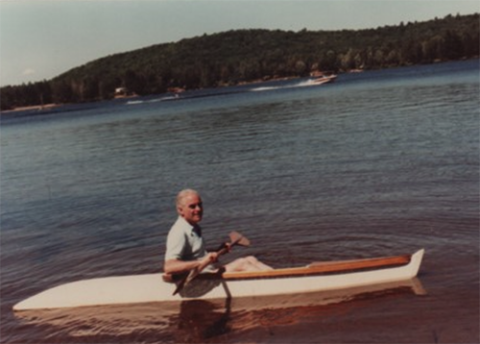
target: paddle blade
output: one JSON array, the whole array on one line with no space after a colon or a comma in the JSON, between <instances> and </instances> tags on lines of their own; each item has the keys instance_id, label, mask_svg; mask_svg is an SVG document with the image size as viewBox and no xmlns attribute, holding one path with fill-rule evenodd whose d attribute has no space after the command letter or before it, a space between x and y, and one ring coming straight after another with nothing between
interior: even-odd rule
<instances>
[{"instance_id":1,"label":"paddle blade","mask_svg":"<svg viewBox=\"0 0 480 344\"><path fill-rule=\"evenodd\" d=\"M230 236L231 243L234 243L238 245L245 246L249 246L250 244L250 240L239 233L235 231L232 232L231 232L229 236Z\"/></svg>"},{"instance_id":2,"label":"paddle blade","mask_svg":"<svg viewBox=\"0 0 480 344\"><path fill-rule=\"evenodd\" d=\"M188 276L187 276L182 279L182 280L178 282L177 286L172 295L175 295L182 290L186 282Z\"/></svg>"},{"instance_id":3,"label":"paddle blade","mask_svg":"<svg viewBox=\"0 0 480 344\"><path fill-rule=\"evenodd\" d=\"M197 268L190 270L189 274L185 276L179 281L175 290L172 295L175 295L183 289L183 287L190 283L195 277L197 277L200 272L201 271Z\"/></svg>"}]
</instances>

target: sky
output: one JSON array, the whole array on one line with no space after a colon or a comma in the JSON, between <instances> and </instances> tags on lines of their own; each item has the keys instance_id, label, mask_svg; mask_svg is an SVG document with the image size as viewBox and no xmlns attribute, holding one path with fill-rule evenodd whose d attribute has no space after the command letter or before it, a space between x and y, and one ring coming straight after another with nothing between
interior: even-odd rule
<instances>
[{"instance_id":1,"label":"sky","mask_svg":"<svg viewBox=\"0 0 480 344\"><path fill-rule=\"evenodd\" d=\"M305 28L309 30L333 30L375 28L380 26L442 18L448 15L480 13L480 0L475 0L0 0L0 86L13 85L50 79L73 68L102 57L162 43L178 41L182 39L236 29L251 29L260 28L298 31Z\"/></svg>"}]
</instances>

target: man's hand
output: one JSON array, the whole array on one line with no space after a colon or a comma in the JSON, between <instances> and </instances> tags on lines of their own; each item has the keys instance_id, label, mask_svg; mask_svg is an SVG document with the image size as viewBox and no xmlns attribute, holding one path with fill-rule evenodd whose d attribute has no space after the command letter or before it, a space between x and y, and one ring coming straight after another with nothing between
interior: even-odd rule
<instances>
[{"instance_id":1,"label":"man's hand","mask_svg":"<svg viewBox=\"0 0 480 344\"><path fill-rule=\"evenodd\" d=\"M216 252L210 252L201 260L199 262L198 266L200 266L206 263L213 263L218 261L218 253Z\"/></svg>"},{"instance_id":2,"label":"man's hand","mask_svg":"<svg viewBox=\"0 0 480 344\"><path fill-rule=\"evenodd\" d=\"M223 243L217 247L214 251L218 252L219 251L225 249L226 249L227 253L231 251L231 243L227 242L225 242Z\"/></svg>"}]
</instances>

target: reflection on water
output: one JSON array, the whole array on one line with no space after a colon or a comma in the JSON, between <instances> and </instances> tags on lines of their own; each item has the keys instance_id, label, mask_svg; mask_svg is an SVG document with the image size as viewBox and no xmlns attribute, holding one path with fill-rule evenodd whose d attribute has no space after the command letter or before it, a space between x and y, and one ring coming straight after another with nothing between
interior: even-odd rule
<instances>
[{"instance_id":1,"label":"reflection on water","mask_svg":"<svg viewBox=\"0 0 480 344\"><path fill-rule=\"evenodd\" d=\"M230 331L229 322L231 319L231 299L224 300L224 307L211 301L201 300L194 300L182 302L180 306L180 311L179 315L170 318L171 330L174 335L175 342L180 343L202 343L211 338L225 334Z\"/></svg>"},{"instance_id":2,"label":"reflection on water","mask_svg":"<svg viewBox=\"0 0 480 344\"><path fill-rule=\"evenodd\" d=\"M119 305L18 312L16 315L24 324L33 325L43 329L46 333L55 333L55 337L43 337L44 342L61 340L61 336L78 338L78 342L88 342L91 338L112 337L117 342L139 341L148 342L154 341L183 343L202 343L233 332L244 331L263 326L286 326L314 313L322 312L323 306L357 300L366 300L378 298L388 295L398 295L409 294L422 295L426 294L420 281L416 278L406 281L325 292L234 299L218 300L192 300L181 302L171 302L125 305ZM55 327L55 331L48 331L51 326ZM39 343L38 338L34 342Z\"/></svg>"}]
</instances>

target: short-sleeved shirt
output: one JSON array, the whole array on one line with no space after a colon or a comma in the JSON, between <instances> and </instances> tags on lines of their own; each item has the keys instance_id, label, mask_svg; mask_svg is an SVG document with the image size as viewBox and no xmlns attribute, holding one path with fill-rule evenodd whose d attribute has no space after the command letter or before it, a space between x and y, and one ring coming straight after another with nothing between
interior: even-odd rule
<instances>
[{"instance_id":1,"label":"short-sleeved shirt","mask_svg":"<svg viewBox=\"0 0 480 344\"><path fill-rule=\"evenodd\" d=\"M170 230L167 239L167 247L165 255L165 261L172 259L183 260L187 261L200 259L206 255L205 243L202 237L200 227L195 227L187 222L184 218L178 216L178 218Z\"/></svg>"}]
</instances>

